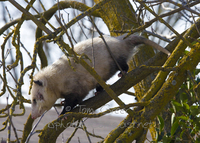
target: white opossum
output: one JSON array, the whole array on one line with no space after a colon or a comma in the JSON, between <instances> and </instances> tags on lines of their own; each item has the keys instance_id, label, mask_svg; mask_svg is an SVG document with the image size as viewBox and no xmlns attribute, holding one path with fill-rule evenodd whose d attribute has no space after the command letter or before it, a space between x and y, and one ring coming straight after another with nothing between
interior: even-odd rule
<instances>
[{"instance_id":1,"label":"white opossum","mask_svg":"<svg viewBox=\"0 0 200 143\"><path fill-rule=\"evenodd\" d=\"M50 109L54 104L58 98L65 98L64 107L61 113L62 115L66 112L65 108L69 106L68 111L72 109L83 100L90 90L94 89L96 87L99 92L101 89L97 82L80 64L74 63L72 57L69 57L72 65L75 69L75 71L70 67L68 59L64 54L62 57L51 65L46 67L40 71L35 75L33 79L34 81L31 92L32 112L32 118L36 119L38 117L46 111ZM74 50L76 53L81 55L83 53L88 56L91 60L95 60L95 69L97 73L101 76L103 80L107 80L116 73L119 69L108 51L102 39L98 37L96 38L90 39L83 41L79 43L74 46ZM165 53L169 56L171 53L157 44L143 37L139 36L132 35L127 38L123 40L124 35L116 37L103 36L112 53L123 71L128 71L128 67L127 62L133 54L135 46L141 44L146 44L151 46ZM92 66L92 62L86 60L88 64Z\"/></svg>"}]
</instances>

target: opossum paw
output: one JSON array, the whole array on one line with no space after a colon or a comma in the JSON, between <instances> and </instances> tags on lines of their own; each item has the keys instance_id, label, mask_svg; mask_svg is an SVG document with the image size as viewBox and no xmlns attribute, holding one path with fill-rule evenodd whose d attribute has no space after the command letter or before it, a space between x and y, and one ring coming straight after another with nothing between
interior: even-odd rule
<instances>
[{"instance_id":1,"label":"opossum paw","mask_svg":"<svg viewBox=\"0 0 200 143\"><path fill-rule=\"evenodd\" d=\"M123 75L123 74L127 74L127 71L123 71L123 73L121 71L118 75L118 77L122 77Z\"/></svg>"},{"instance_id":2,"label":"opossum paw","mask_svg":"<svg viewBox=\"0 0 200 143\"><path fill-rule=\"evenodd\" d=\"M65 101L66 100L60 102L62 103L59 104L64 105Z\"/></svg>"},{"instance_id":3,"label":"opossum paw","mask_svg":"<svg viewBox=\"0 0 200 143\"><path fill-rule=\"evenodd\" d=\"M122 77L122 73L120 72L118 75L118 77Z\"/></svg>"},{"instance_id":4,"label":"opossum paw","mask_svg":"<svg viewBox=\"0 0 200 143\"><path fill-rule=\"evenodd\" d=\"M95 92L95 96L99 94L101 92Z\"/></svg>"}]
</instances>

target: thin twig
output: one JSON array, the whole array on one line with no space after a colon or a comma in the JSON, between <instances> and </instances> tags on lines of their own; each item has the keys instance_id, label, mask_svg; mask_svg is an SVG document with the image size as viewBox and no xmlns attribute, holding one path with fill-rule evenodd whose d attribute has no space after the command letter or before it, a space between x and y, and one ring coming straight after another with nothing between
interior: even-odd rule
<instances>
[{"instance_id":1,"label":"thin twig","mask_svg":"<svg viewBox=\"0 0 200 143\"><path fill-rule=\"evenodd\" d=\"M21 41L20 43L22 47L26 52L31 60L32 60L32 55L31 57L30 53L23 44ZM36 68L39 72L39 69L36 65Z\"/></svg>"},{"instance_id":2,"label":"thin twig","mask_svg":"<svg viewBox=\"0 0 200 143\"><path fill-rule=\"evenodd\" d=\"M194 46L185 38L180 34L172 27L168 24L170 23L168 23L163 19L159 16L152 10L146 5L144 3L143 4L141 0L137 0L138 2L142 4L145 8L146 9L152 14L156 17L157 21L158 20L166 26L179 37L182 39L180 40L182 40L191 48Z\"/></svg>"},{"instance_id":3,"label":"thin twig","mask_svg":"<svg viewBox=\"0 0 200 143\"><path fill-rule=\"evenodd\" d=\"M91 140L87 131L87 129L82 119L81 120L83 128L83 129L85 132L88 139L89 143L91 143Z\"/></svg>"},{"instance_id":4,"label":"thin twig","mask_svg":"<svg viewBox=\"0 0 200 143\"><path fill-rule=\"evenodd\" d=\"M80 120L79 120L75 128L75 129L71 135L66 142L67 143L69 143L70 142L72 138L75 134L79 128L78 129L80 122Z\"/></svg>"},{"instance_id":5,"label":"thin twig","mask_svg":"<svg viewBox=\"0 0 200 143\"><path fill-rule=\"evenodd\" d=\"M10 141L11 133L11 127L12 127L16 138L16 142L19 143L19 140L17 132L15 127L12 121L12 116L10 114L9 109L8 107L8 112L9 124L10 124L8 128L9 129L8 133L9 131L8 137L9 135L9 139ZM8 102L9 96L9 94L7 98L6 96L7 102L7 106L9 106Z\"/></svg>"},{"instance_id":6,"label":"thin twig","mask_svg":"<svg viewBox=\"0 0 200 143\"><path fill-rule=\"evenodd\" d=\"M194 19L193 12L190 11L191 13L192 18L194 22L196 29L199 35L200 35L200 32L196 24L195 17ZM187 1L188 3L188 0Z\"/></svg>"},{"instance_id":7,"label":"thin twig","mask_svg":"<svg viewBox=\"0 0 200 143\"><path fill-rule=\"evenodd\" d=\"M110 49L102 34L99 29L98 29L91 16L89 16L91 20L92 23L97 31L100 35L100 36L102 39L110 55L119 69L124 76L124 72L118 63L116 59Z\"/></svg>"},{"instance_id":8,"label":"thin twig","mask_svg":"<svg viewBox=\"0 0 200 143\"><path fill-rule=\"evenodd\" d=\"M72 51L76 61L78 61L78 59L76 53L74 51L74 47L73 42L72 42L70 37L67 31L67 29L62 23L60 18L56 15L55 14L56 19L60 25L67 36L69 40L72 47L72 50L70 51Z\"/></svg>"},{"instance_id":9,"label":"thin twig","mask_svg":"<svg viewBox=\"0 0 200 143\"><path fill-rule=\"evenodd\" d=\"M31 137L35 132L34 131L40 122L44 115L47 111L47 109L40 117L39 119L32 129L25 142L26 143L28 143L30 138L31 138Z\"/></svg>"},{"instance_id":10,"label":"thin twig","mask_svg":"<svg viewBox=\"0 0 200 143\"><path fill-rule=\"evenodd\" d=\"M181 5L180 4L175 2L171 0L166 1L169 2L179 7L181 7L185 8L183 9L186 10L199 16L200 16L200 12L199 14L197 11L193 10L190 8L190 4L184 5L179 6ZM192 5L197 4L200 2L200 0L195 0L195 2L191 3Z\"/></svg>"},{"instance_id":11,"label":"thin twig","mask_svg":"<svg viewBox=\"0 0 200 143\"><path fill-rule=\"evenodd\" d=\"M8 130L7 141L10 142L11 132L11 123L12 122L7 122L9 123L8 128ZM9 109L8 110L8 117L10 121L12 120L11 119ZM8 105L8 98L10 97L7 97L7 107Z\"/></svg>"},{"instance_id":12,"label":"thin twig","mask_svg":"<svg viewBox=\"0 0 200 143\"><path fill-rule=\"evenodd\" d=\"M93 133L91 133L86 130L85 130L87 133L89 135L93 137L100 138L100 139L104 139L104 138L98 135L95 135L94 131L93 129ZM85 128L81 128L83 131L84 129ZM86 120L82 121L85 122L85 121Z\"/></svg>"},{"instance_id":13,"label":"thin twig","mask_svg":"<svg viewBox=\"0 0 200 143\"><path fill-rule=\"evenodd\" d=\"M165 67L155 66L151 66L141 65L142 69L143 67L145 71L146 70L154 69L158 71L158 70L165 71L176 71L177 69L177 67Z\"/></svg>"},{"instance_id":14,"label":"thin twig","mask_svg":"<svg viewBox=\"0 0 200 143\"><path fill-rule=\"evenodd\" d=\"M36 19L32 14L27 11L20 5L14 0L10 0L8 1L12 4L18 9L22 12L29 18L39 27L48 34L51 34L51 32L46 26L45 27L43 23L38 20L37 21L37 17Z\"/></svg>"},{"instance_id":15,"label":"thin twig","mask_svg":"<svg viewBox=\"0 0 200 143\"><path fill-rule=\"evenodd\" d=\"M87 40L88 38L82 27L83 26L83 23L81 21L82 25L81 27L81 25L79 21L77 22L83 34L86 38Z\"/></svg>"},{"instance_id":16,"label":"thin twig","mask_svg":"<svg viewBox=\"0 0 200 143\"><path fill-rule=\"evenodd\" d=\"M144 32L150 35L154 36L153 36L158 38L164 41L166 41L166 42L172 42L169 39L171 39L176 37L175 35L170 36L170 37L169 36L165 36L160 34L158 34L154 32L150 32L150 31L144 30ZM169 38L168 38L169 37Z\"/></svg>"},{"instance_id":17,"label":"thin twig","mask_svg":"<svg viewBox=\"0 0 200 143\"><path fill-rule=\"evenodd\" d=\"M140 26L140 27L130 30L113 30L113 32L120 33L127 33L131 32L133 33L141 31L147 28L152 25L152 24L158 20L157 17L153 19L145 23L145 24ZM174 14L179 12L185 9L185 7L183 6L180 7L174 10L167 13L166 13L159 15L159 18L163 18ZM188 5L188 7L191 7L200 3L198 2L200 1L196 1ZM140 3L144 3L143 1L140 1ZM146 4L147 2L145 1Z\"/></svg>"}]
</instances>

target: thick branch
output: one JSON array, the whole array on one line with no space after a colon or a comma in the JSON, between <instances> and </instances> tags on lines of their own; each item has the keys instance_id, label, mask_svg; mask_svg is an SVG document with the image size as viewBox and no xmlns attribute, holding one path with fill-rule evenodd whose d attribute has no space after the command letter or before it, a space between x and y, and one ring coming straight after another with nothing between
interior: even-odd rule
<instances>
[{"instance_id":1,"label":"thick branch","mask_svg":"<svg viewBox=\"0 0 200 143\"><path fill-rule=\"evenodd\" d=\"M118 142L122 142L120 141L126 142L130 142L137 138L139 134L137 133L143 131L143 127L141 126L138 127L138 124L143 125L147 123L151 123L152 120L158 115L177 92L177 91L180 87L187 77L186 75L188 70L192 71L193 70L195 69L200 60L200 44L197 43L190 53L181 60L179 66L178 65L179 70L171 73L168 79L163 85L154 98L150 101L150 105L144 108L143 113L138 116L134 117L137 118L133 121L131 126L125 130L125 132L115 141ZM131 135L129 134L132 133Z\"/></svg>"}]
</instances>

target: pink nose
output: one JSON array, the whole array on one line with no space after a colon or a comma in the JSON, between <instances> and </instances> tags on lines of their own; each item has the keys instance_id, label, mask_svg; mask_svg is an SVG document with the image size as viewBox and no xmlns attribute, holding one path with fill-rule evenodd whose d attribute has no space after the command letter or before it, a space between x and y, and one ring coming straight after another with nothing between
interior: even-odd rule
<instances>
[{"instance_id":1,"label":"pink nose","mask_svg":"<svg viewBox=\"0 0 200 143\"><path fill-rule=\"evenodd\" d=\"M36 119L33 115L32 118L32 119Z\"/></svg>"},{"instance_id":2,"label":"pink nose","mask_svg":"<svg viewBox=\"0 0 200 143\"><path fill-rule=\"evenodd\" d=\"M32 119L36 119L38 116L31 115Z\"/></svg>"}]
</instances>

